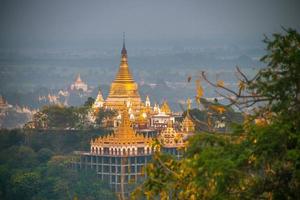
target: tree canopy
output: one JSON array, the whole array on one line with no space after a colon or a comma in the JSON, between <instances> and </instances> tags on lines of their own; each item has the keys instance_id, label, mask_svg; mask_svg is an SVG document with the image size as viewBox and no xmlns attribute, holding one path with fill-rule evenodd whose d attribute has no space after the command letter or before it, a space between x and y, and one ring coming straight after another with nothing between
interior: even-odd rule
<instances>
[{"instance_id":1,"label":"tree canopy","mask_svg":"<svg viewBox=\"0 0 300 200\"><path fill-rule=\"evenodd\" d=\"M80 147L81 142L88 146L90 139L95 133L77 133L69 134L39 133L29 134L19 130L0 130L0 199L15 200L13 199L28 200L36 200L51 199L55 200L74 199L87 199L85 200L101 199L112 200L116 198L109 188L107 184L98 179L94 171L78 171L71 168L71 162L74 156L67 154L75 150L85 149L85 146Z\"/></svg>"},{"instance_id":2,"label":"tree canopy","mask_svg":"<svg viewBox=\"0 0 300 200\"><path fill-rule=\"evenodd\" d=\"M284 29L284 34L274 34L271 38L265 37L267 54L260 60L266 63L266 67L260 70L254 78L250 79L241 72L242 80L238 91L233 93L237 97L230 99L233 103L251 108L256 105L251 113L247 113L244 123L235 127L232 134L228 135L217 134L212 132L198 133L190 139L184 158L178 161L170 156L156 154L153 162L147 168L147 180L133 194L133 198L144 196L150 199L157 197L164 199L300 199L300 192L300 84L300 36L298 32L292 29ZM215 84L215 86L230 92L222 84ZM242 90L248 93L243 95Z\"/></svg>"}]
</instances>

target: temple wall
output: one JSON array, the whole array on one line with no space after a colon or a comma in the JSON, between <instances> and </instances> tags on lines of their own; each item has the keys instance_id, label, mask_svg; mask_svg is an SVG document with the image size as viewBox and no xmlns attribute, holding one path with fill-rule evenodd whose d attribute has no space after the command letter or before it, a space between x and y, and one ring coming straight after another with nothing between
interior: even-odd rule
<instances>
[{"instance_id":1,"label":"temple wall","mask_svg":"<svg viewBox=\"0 0 300 200\"><path fill-rule=\"evenodd\" d=\"M95 170L98 178L108 183L113 191L117 193L121 193L124 192L125 196L129 196L129 192L135 187L137 183L141 182L146 176L143 170L147 164L151 161L152 155L150 154L138 155L134 156L102 155L90 154L86 155L82 154L79 161L75 164L77 169L82 169L80 170L89 169Z\"/></svg>"}]
</instances>

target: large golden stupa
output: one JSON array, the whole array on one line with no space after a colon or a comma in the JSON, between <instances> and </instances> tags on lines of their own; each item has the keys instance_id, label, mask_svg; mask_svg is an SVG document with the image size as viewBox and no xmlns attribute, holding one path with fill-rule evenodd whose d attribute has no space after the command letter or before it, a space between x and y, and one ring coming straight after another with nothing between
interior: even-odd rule
<instances>
[{"instance_id":1,"label":"large golden stupa","mask_svg":"<svg viewBox=\"0 0 300 200\"><path fill-rule=\"evenodd\" d=\"M127 51L125 45L125 38L123 35L123 47L121 53L121 60L119 70L114 81L113 81L111 85L109 94L105 102L104 106L108 108L116 109L117 110L121 110L124 105L124 103L131 106L134 110L139 109L139 108L141 104L141 99L138 90L138 86L136 82L135 82L129 69L128 62Z\"/></svg>"}]
</instances>

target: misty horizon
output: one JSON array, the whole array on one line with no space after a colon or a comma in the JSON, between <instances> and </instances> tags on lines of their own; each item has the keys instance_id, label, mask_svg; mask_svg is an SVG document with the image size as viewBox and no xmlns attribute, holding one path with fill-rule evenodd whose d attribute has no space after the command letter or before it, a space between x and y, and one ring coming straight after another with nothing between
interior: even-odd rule
<instances>
[{"instance_id":1,"label":"misty horizon","mask_svg":"<svg viewBox=\"0 0 300 200\"><path fill-rule=\"evenodd\" d=\"M67 0L59 1L38 1L34 0L24 1L12 1L0 0L0 48L19 48L23 47L53 48L76 47L81 48L120 45L122 38L122 32L126 32L127 41L133 46L162 46L179 45L183 46L194 45L202 45L206 43L219 44L232 44L236 45L243 44L260 44L265 34L270 36L273 32L282 32L282 27L300 29L298 21L300 17L299 9L300 1L292 0L284 1L280 0L272 1L239 1L235 0L225 1L165 1L85 1L71 1Z\"/></svg>"}]
</instances>

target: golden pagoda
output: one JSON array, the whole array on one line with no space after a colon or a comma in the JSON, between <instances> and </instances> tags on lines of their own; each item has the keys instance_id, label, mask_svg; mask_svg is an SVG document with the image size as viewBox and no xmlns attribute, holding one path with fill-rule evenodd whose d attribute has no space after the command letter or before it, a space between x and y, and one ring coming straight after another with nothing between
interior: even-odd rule
<instances>
[{"instance_id":1,"label":"golden pagoda","mask_svg":"<svg viewBox=\"0 0 300 200\"><path fill-rule=\"evenodd\" d=\"M187 103L187 112L185 117L184 120L183 119L181 126L182 124L182 130L183 132L188 134L190 133L194 133L195 131L195 125L189 113L189 112L191 108L191 102L190 98L188 98Z\"/></svg>"},{"instance_id":2,"label":"golden pagoda","mask_svg":"<svg viewBox=\"0 0 300 200\"><path fill-rule=\"evenodd\" d=\"M151 149L152 139L135 133L135 132L131 126L131 123L129 118L129 114L126 108L123 103L123 111L120 124L117 129L114 133L109 135L97 138L91 141L91 152L94 153L99 154L122 155L134 155L138 154L138 148L142 148L144 153L151 153ZM108 152L104 152L106 148Z\"/></svg>"},{"instance_id":3,"label":"golden pagoda","mask_svg":"<svg viewBox=\"0 0 300 200\"><path fill-rule=\"evenodd\" d=\"M121 53L121 60L119 70L114 81L113 81L111 85L109 94L105 102L105 107L119 110L123 108L124 102L130 102L131 106L135 110L139 108L141 103L141 99L138 90L138 86L136 82L135 82L129 69L127 57L127 51L125 45L125 37L123 33L123 47Z\"/></svg>"},{"instance_id":4,"label":"golden pagoda","mask_svg":"<svg viewBox=\"0 0 300 200\"><path fill-rule=\"evenodd\" d=\"M165 100L161 106L160 111L164 113L169 115L169 113L170 115L172 111L171 110L166 100Z\"/></svg>"}]
</instances>

